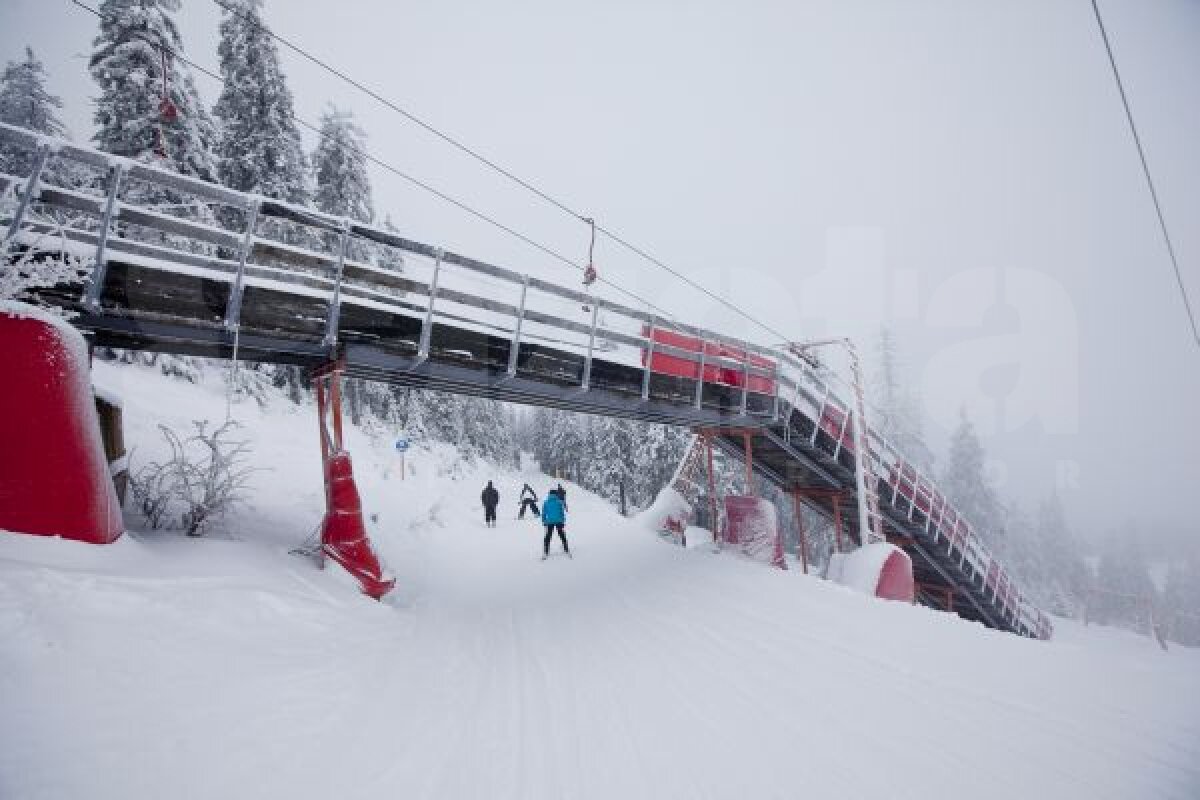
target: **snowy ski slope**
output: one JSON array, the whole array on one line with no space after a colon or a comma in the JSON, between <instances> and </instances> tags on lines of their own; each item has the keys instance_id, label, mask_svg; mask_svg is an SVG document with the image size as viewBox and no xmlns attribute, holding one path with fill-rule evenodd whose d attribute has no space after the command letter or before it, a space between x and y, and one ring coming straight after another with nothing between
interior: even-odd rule
<instances>
[{"instance_id":1,"label":"snowy ski slope","mask_svg":"<svg viewBox=\"0 0 1200 800\"><path fill-rule=\"evenodd\" d=\"M234 405L261 461L254 504L229 521L236 536L194 540L159 533L128 536L109 548L0 534L0 798L796 798L1200 798L1200 652L1177 647L1164 654L1146 637L1058 620L1051 643L1019 638L923 608L875 601L813 577L664 543L599 500L570 485L568 531L576 558L539 561L540 533L533 520L515 521L516 495L524 479L544 494L548 478L465 464L446 446L418 447L408 455L409 474L401 481L390 433L348 432L374 541L398 579L398 590L382 605L360 597L342 579L286 552L315 527L323 504L314 411L277 402L265 411L248 401ZM201 389L145 369L97 364L98 382L125 398L127 437L136 461L157 455L155 424L224 417L224 394L211 372ZM477 496L489 477L502 492L500 527L485 530Z\"/></svg>"}]
</instances>

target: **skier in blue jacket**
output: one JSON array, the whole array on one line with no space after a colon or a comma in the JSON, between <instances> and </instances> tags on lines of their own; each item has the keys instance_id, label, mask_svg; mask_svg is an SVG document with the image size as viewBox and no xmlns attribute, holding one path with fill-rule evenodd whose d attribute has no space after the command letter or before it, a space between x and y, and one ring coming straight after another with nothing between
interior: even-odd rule
<instances>
[{"instance_id":1,"label":"skier in blue jacket","mask_svg":"<svg viewBox=\"0 0 1200 800\"><path fill-rule=\"evenodd\" d=\"M557 491L552 491L547 494L542 507L542 520L546 530L543 546L543 554L542 561L548 558L549 549L553 533L557 531L560 540L567 556L571 557L568 544L564 530L566 512L564 503Z\"/></svg>"}]
</instances>

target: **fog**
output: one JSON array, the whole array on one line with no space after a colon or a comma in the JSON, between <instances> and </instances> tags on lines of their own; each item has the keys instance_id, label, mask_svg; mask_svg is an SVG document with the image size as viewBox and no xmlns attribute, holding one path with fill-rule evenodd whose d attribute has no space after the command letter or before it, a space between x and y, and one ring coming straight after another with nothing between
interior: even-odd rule
<instances>
[{"instance_id":1,"label":"fog","mask_svg":"<svg viewBox=\"0 0 1200 800\"><path fill-rule=\"evenodd\" d=\"M1196 523L1187 498L1200 484L1200 361L1090 5L1086 0L726 3L371 3L364 0L268 0L264 15L275 30L631 241L794 340L849 334L869 348L882 324L897 335L909 383L923 394L928 437L939 453L964 408L983 436L1001 492L1028 504L1057 489L1084 537L1131 525L1147 537L1195 543ZM1200 3L1181 0L1107 0L1101 4L1194 306L1200 299ZM577 260L586 259L587 228L284 48L281 53L301 118L313 121L328 101L353 110L367 132L372 153ZM79 141L93 130L86 60L98 21L65 0L1 0L0 61L16 59L28 42L46 63L52 89L66 100L64 119ZM374 171L375 203L406 235L563 282L579 280L576 272L378 168ZM601 275L686 319L769 344L778 339L602 237L595 256ZM218 8L208 0L185 0L178 18L190 59L215 69ZM197 73L196 85L211 106L218 85Z\"/></svg>"}]
</instances>

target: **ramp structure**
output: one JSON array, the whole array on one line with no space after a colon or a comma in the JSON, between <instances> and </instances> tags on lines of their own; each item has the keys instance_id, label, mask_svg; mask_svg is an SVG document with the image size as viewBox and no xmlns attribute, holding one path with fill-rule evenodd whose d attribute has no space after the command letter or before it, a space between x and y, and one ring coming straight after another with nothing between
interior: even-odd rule
<instances>
[{"instance_id":1,"label":"ramp structure","mask_svg":"<svg viewBox=\"0 0 1200 800\"><path fill-rule=\"evenodd\" d=\"M232 190L0 124L0 139L36 153L30 175L0 175L0 219L9 263L66 253L87 260L91 275L83 286L69 283L36 291L39 300L81 313L74 322L100 345L305 366L315 370L335 360L348 376L563 409L689 426L711 432L712 441L759 473L842 525L842 510L857 503L855 471L860 449L877 498L882 534L911 557L920 602L1023 635L1049 637L1051 627L939 489L877 431L866 430L865 448L857 446L851 419L853 398L815 362L779 348L763 346L445 250L376 227ZM44 166L51 159L68 160L90 177L70 186L46 184ZM853 543L875 538L846 514L844 534Z\"/></svg>"}]
</instances>

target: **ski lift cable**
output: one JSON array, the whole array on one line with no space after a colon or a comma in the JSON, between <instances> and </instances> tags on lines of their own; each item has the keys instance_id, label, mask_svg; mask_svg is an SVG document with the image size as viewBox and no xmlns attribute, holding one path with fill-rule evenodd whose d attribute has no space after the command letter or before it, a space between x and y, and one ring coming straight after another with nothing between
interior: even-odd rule
<instances>
[{"instance_id":1,"label":"ski lift cable","mask_svg":"<svg viewBox=\"0 0 1200 800\"><path fill-rule=\"evenodd\" d=\"M1091 4L1101 37L1130 129L1169 256L1185 311L1188 317L1196 344L1200 347L1200 333L1192 306L1183 279L1177 257L1148 163L1145 152L1131 109L1124 84L1111 45L1107 30L1102 18L1097 0L1091 0Z\"/></svg>"},{"instance_id":2,"label":"ski lift cable","mask_svg":"<svg viewBox=\"0 0 1200 800\"><path fill-rule=\"evenodd\" d=\"M658 267L776 338L787 340L787 336L733 303L682 273L614 231L604 227L547 192L483 155L456 138L446 133L286 38L276 33L267 26L226 0L212 0L216 5L256 26L273 39L305 59L330 73L431 134L572 217L593 227L594 232L598 232L643 259ZM617 285L609 280L601 279L601 283L620 289Z\"/></svg>"},{"instance_id":3,"label":"ski lift cable","mask_svg":"<svg viewBox=\"0 0 1200 800\"><path fill-rule=\"evenodd\" d=\"M365 150L347 142L341 143L372 163L467 213L491 225L549 256L553 259L586 274L586 267L542 243L485 213L382 160ZM669 319L675 319L675 315L636 293L629 290L610 280L600 281L627 297ZM135 36L155 46L160 47L177 59L208 77L226 85L220 75L188 58L184 55L161 43ZM297 124L322 138L328 138L319 127L294 114L292 118ZM109 18L102 12L78 0L67 0L72 4L104 20Z\"/></svg>"}]
</instances>

